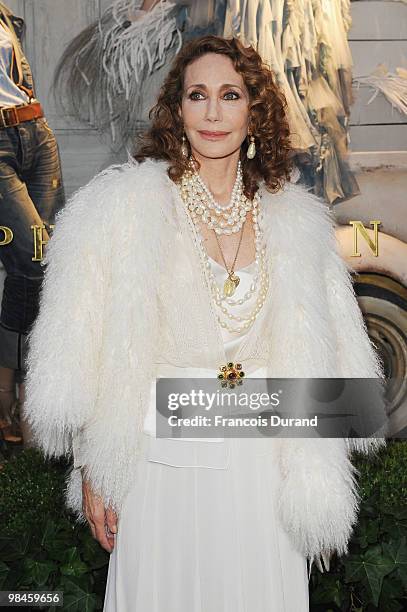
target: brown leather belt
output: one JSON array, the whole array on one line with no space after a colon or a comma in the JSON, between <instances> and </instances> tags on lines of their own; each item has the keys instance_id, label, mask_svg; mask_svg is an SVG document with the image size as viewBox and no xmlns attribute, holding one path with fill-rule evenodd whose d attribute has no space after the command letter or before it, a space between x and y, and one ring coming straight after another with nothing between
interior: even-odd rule
<instances>
[{"instance_id":1,"label":"brown leather belt","mask_svg":"<svg viewBox=\"0 0 407 612\"><path fill-rule=\"evenodd\" d=\"M0 128L10 127L15 126L22 122L37 118L43 117L44 115L40 102L36 102L30 104L18 106L0 108Z\"/></svg>"}]
</instances>

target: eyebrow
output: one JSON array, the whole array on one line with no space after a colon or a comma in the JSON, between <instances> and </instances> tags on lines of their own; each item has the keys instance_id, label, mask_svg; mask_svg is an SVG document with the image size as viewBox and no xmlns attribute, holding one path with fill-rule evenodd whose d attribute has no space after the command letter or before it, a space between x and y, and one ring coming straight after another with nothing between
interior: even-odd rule
<instances>
[{"instance_id":1,"label":"eyebrow","mask_svg":"<svg viewBox=\"0 0 407 612\"><path fill-rule=\"evenodd\" d=\"M239 85L226 83L221 85L220 89L222 89L230 87L235 87L243 91ZM191 88L192 87L197 87L205 89L207 88L205 84L199 83L195 84L194 84L187 87L187 90Z\"/></svg>"}]
</instances>

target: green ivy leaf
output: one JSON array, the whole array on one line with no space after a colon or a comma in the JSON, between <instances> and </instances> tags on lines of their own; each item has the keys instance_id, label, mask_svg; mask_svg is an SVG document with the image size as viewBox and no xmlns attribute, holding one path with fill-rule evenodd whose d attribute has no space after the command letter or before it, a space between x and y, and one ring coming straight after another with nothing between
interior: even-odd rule
<instances>
[{"instance_id":1,"label":"green ivy leaf","mask_svg":"<svg viewBox=\"0 0 407 612\"><path fill-rule=\"evenodd\" d=\"M60 570L63 575L75 576L79 576L88 572L89 568L81 559L78 549L76 547L72 547L66 551L62 559L63 564L61 565Z\"/></svg>"},{"instance_id":2,"label":"green ivy leaf","mask_svg":"<svg viewBox=\"0 0 407 612\"><path fill-rule=\"evenodd\" d=\"M110 554L102 548L100 544L90 535L85 539L84 538L81 548L83 555L83 559L89 566L91 570L99 569L109 564Z\"/></svg>"},{"instance_id":3,"label":"green ivy leaf","mask_svg":"<svg viewBox=\"0 0 407 612\"><path fill-rule=\"evenodd\" d=\"M400 581L391 577L395 574L392 574L384 580L381 594L378 606L380 612L399 612L403 609L403 605L397 600L402 598L404 594L403 586Z\"/></svg>"},{"instance_id":4,"label":"green ivy leaf","mask_svg":"<svg viewBox=\"0 0 407 612\"><path fill-rule=\"evenodd\" d=\"M63 561L66 557L66 550L70 548L75 541L74 535L72 532L68 532L63 528L58 530L54 537L49 539L48 538L44 540L44 544L46 545L46 549L50 557L56 560Z\"/></svg>"},{"instance_id":5,"label":"green ivy leaf","mask_svg":"<svg viewBox=\"0 0 407 612\"><path fill-rule=\"evenodd\" d=\"M378 541L379 531L379 520L366 519L362 519L357 526L353 540L360 545L361 548L367 548L369 544L375 543Z\"/></svg>"},{"instance_id":6,"label":"green ivy leaf","mask_svg":"<svg viewBox=\"0 0 407 612\"><path fill-rule=\"evenodd\" d=\"M63 581L63 589L64 595L63 602L63 610L70 612L94 612L98 606L98 599L96 595L83 586L83 582L65 577Z\"/></svg>"},{"instance_id":7,"label":"green ivy leaf","mask_svg":"<svg viewBox=\"0 0 407 612\"><path fill-rule=\"evenodd\" d=\"M383 544L383 550L386 555L393 560L394 564L396 567L396 574L406 589L407 589L407 550L406 539L404 536L399 542L395 541Z\"/></svg>"},{"instance_id":8,"label":"green ivy leaf","mask_svg":"<svg viewBox=\"0 0 407 612\"><path fill-rule=\"evenodd\" d=\"M355 555L350 555L345 561L345 582L352 582L363 581L368 585L372 596L372 602L377 607L382 587L383 578L395 569L395 564L392 558L384 554L380 545L375 545L369 549L363 554L359 556Z\"/></svg>"},{"instance_id":9,"label":"green ivy leaf","mask_svg":"<svg viewBox=\"0 0 407 612\"><path fill-rule=\"evenodd\" d=\"M55 571L57 567L53 562L49 561L38 561L31 558L27 558L24 562L24 572L25 576L29 576L31 580L31 584L33 584L36 586L43 586L47 581L51 572Z\"/></svg>"},{"instance_id":10,"label":"green ivy leaf","mask_svg":"<svg viewBox=\"0 0 407 612\"><path fill-rule=\"evenodd\" d=\"M31 538L29 532L23 536L19 537L13 536L5 536L0 538L0 551L1 557L4 562L9 562L18 560L23 559L28 551L29 546Z\"/></svg>"},{"instance_id":11,"label":"green ivy leaf","mask_svg":"<svg viewBox=\"0 0 407 612\"><path fill-rule=\"evenodd\" d=\"M343 602L344 596L344 588L337 576L334 575L326 574L323 578L318 586L312 594L311 599L311 603L316 605L321 604L330 604L335 603L339 608Z\"/></svg>"},{"instance_id":12,"label":"green ivy leaf","mask_svg":"<svg viewBox=\"0 0 407 612\"><path fill-rule=\"evenodd\" d=\"M41 545L47 550L51 545L51 549L55 538L58 532L57 522L50 518L46 522L43 534L41 540Z\"/></svg>"},{"instance_id":13,"label":"green ivy leaf","mask_svg":"<svg viewBox=\"0 0 407 612\"><path fill-rule=\"evenodd\" d=\"M64 591L70 589L72 584L74 584L82 590L88 592L94 592L93 583L91 574L85 574L78 576L69 576L61 574L56 590L60 590Z\"/></svg>"},{"instance_id":14,"label":"green ivy leaf","mask_svg":"<svg viewBox=\"0 0 407 612\"><path fill-rule=\"evenodd\" d=\"M387 533L391 535L392 539L400 539L403 537L407 536L407 521L403 519L400 519L395 516L391 516L387 514L383 517L381 527L383 532Z\"/></svg>"}]
</instances>

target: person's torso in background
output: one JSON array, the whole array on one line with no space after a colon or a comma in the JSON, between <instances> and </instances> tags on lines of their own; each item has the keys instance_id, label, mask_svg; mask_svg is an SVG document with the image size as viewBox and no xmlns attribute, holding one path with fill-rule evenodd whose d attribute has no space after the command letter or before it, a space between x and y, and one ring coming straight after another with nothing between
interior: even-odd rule
<instances>
[{"instance_id":1,"label":"person's torso in background","mask_svg":"<svg viewBox=\"0 0 407 612\"><path fill-rule=\"evenodd\" d=\"M0 107L7 107L21 105L29 102L29 97L26 92L20 89L14 82L11 76L11 71L13 52L13 45L12 38L8 30L7 31L0 19Z\"/></svg>"},{"instance_id":2,"label":"person's torso in background","mask_svg":"<svg viewBox=\"0 0 407 612\"><path fill-rule=\"evenodd\" d=\"M0 1L0 32L2 49L1 50L1 61L0 71L1 75L0 88L0 107L18 105L27 103L31 96L31 102L35 98L35 94L31 69L27 59L24 54L21 44L25 28L25 24L23 19L13 14L11 10L4 4ZM6 42L6 49L3 51L3 44ZM19 61L17 64L17 56L16 51L18 51ZM13 48L13 40L15 45L18 49ZM9 41L5 41L6 36Z\"/></svg>"}]
</instances>

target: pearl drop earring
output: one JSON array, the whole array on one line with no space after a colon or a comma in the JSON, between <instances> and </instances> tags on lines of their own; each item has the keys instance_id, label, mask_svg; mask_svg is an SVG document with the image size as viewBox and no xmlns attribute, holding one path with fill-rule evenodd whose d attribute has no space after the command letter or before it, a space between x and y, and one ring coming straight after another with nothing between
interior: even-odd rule
<instances>
[{"instance_id":1,"label":"pearl drop earring","mask_svg":"<svg viewBox=\"0 0 407 612\"><path fill-rule=\"evenodd\" d=\"M186 144L186 139L184 133L182 137L181 153L183 156L184 157L188 157L188 148Z\"/></svg>"},{"instance_id":2,"label":"pearl drop earring","mask_svg":"<svg viewBox=\"0 0 407 612\"><path fill-rule=\"evenodd\" d=\"M252 159L255 157L256 153L256 149L254 136L252 134L250 137L250 143L247 152L247 157L248 159Z\"/></svg>"}]
</instances>

